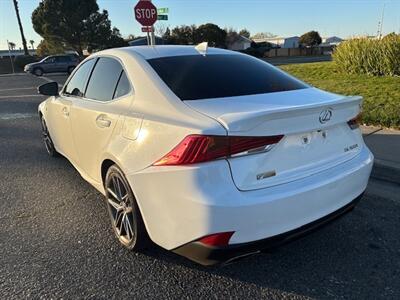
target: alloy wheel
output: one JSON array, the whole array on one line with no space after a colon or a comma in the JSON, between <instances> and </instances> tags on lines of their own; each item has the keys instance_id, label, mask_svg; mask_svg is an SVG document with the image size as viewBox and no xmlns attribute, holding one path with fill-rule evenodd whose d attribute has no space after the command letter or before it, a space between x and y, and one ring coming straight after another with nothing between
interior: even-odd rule
<instances>
[{"instance_id":1,"label":"alloy wheel","mask_svg":"<svg viewBox=\"0 0 400 300\"><path fill-rule=\"evenodd\" d=\"M120 242L127 247L130 247L136 241L136 223L134 220L134 207L129 190L125 182L118 173L111 173L106 183L106 196L107 204L113 228L116 235Z\"/></svg>"},{"instance_id":2,"label":"alloy wheel","mask_svg":"<svg viewBox=\"0 0 400 300\"><path fill-rule=\"evenodd\" d=\"M42 130L42 138L45 145L47 151L50 156L54 156L56 153L56 151L54 145L52 141L46 125L44 118L42 116L41 120Z\"/></svg>"}]
</instances>

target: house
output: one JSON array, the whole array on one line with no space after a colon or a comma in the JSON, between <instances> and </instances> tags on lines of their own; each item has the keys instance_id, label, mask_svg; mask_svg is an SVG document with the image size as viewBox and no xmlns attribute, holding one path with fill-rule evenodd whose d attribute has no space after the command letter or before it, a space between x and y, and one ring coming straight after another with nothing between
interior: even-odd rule
<instances>
[{"instance_id":1,"label":"house","mask_svg":"<svg viewBox=\"0 0 400 300\"><path fill-rule=\"evenodd\" d=\"M232 44L228 45L228 49L236 51L245 50L251 47L252 40L248 38L241 35L239 35L238 39L234 42Z\"/></svg>"},{"instance_id":2,"label":"house","mask_svg":"<svg viewBox=\"0 0 400 300\"><path fill-rule=\"evenodd\" d=\"M148 45L147 38L148 37L137 37L139 38L135 38L135 39L128 42L129 46L139 46ZM156 42L156 45L162 45L164 44L164 40L161 38L156 36L155 38Z\"/></svg>"},{"instance_id":3,"label":"house","mask_svg":"<svg viewBox=\"0 0 400 300\"><path fill-rule=\"evenodd\" d=\"M280 48L298 48L300 43L299 44L299 39L301 39L297 36L293 36L291 37L274 37L266 38L254 39L254 42L259 43L263 42L267 42L273 45L273 47Z\"/></svg>"},{"instance_id":4,"label":"house","mask_svg":"<svg viewBox=\"0 0 400 300\"><path fill-rule=\"evenodd\" d=\"M330 37L322 37L322 44L321 42L320 46L332 46L337 45L344 41L345 40L341 38L336 36L332 36Z\"/></svg>"}]
</instances>

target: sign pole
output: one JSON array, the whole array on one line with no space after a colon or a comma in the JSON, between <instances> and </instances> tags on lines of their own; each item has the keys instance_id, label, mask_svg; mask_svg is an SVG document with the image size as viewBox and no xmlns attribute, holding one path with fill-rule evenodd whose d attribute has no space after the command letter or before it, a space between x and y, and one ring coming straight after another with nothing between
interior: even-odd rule
<instances>
[{"instance_id":1,"label":"sign pole","mask_svg":"<svg viewBox=\"0 0 400 300\"><path fill-rule=\"evenodd\" d=\"M154 26L152 26L151 29L151 42L152 46L155 46L156 44L154 29Z\"/></svg>"},{"instance_id":2,"label":"sign pole","mask_svg":"<svg viewBox=\"0 0 400 300\"><path fill-rule=\"evenodd\" d=\"M148 45L155 45L155 40L154 29L153 25L157 20L157 8L152 4L151 0L139 0L139 1L134 8L135 18L143 27L142 28L142 32L147 32Z\"/></svg>"},{"instance_id":3,"label":"sign pole","mask_svg":"<svg viewBox=\"0 0 400 300\"><path fill-rule=\"evenodd\" d=\"M14 66L11 54L9 41L7 39L8 50L11 63L13 75L15 73Z\"/></svg>"}]
</instances>

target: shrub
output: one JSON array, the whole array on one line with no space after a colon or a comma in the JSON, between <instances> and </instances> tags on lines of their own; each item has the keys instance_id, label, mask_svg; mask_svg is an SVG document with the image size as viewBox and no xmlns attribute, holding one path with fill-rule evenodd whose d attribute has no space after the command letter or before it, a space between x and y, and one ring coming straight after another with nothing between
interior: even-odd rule
<instances>
[{"instance_id":1,"label":"shrub","mask_svg":"<svg viewBox=\"0 0 400 300\"><path fill-rule=\"evenodd\" d=\"M271 49L271 44L266 42L258 43L252 42L251 45L251 47L246 49L247 50L241 50L240 52L256 57L261 58L265 56L265 53Z\"/></svg>"},{"instance_id":2,"label":"shrub","mask_svg":"<svg viewBox=\"0 0 400 300\"><path fill-rule=\"evenodd\" d=\"M382 39L356 38L343 42L336 48L333 54L333 58L339 70L352 74L366 74L374 76L380 76L385 75L389 76L400 75L400 35L393 34L387 36Z\"/></svg>"},{"instance_id":3,"label":"shrub","mask_svg":"<svg viewBox=\"0 0 400 300\"><path fill-rule=\"evenodd\" d=\"M20 68L23 69L26 64L32 63L37 61L37 57L32 56L28 56L22 55L20 56L16 56L14 60L15 64Z\"/></svg>"}]
</instances>

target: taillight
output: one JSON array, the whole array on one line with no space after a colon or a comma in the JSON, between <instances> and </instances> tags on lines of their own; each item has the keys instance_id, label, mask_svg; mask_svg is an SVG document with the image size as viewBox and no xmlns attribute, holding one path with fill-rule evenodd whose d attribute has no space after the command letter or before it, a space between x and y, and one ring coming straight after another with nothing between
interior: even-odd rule
<instances>
[{"instance_id":1,"label":"taillight","mask_svg":"<svg viewBox=\"0 0 400 300\"><path fill-rule=\"evenodd\" d=\"M359 124L361 123L361 119L362 117L361 113L359 114L355 117L347 122L348 126L353 130L359 128Z\"/></svg>"},{"instance_id":2,"label":"taillight","mask_svg":"<svg viewBox=\"0 0 400 300\"><path fill-rule=\"evenodd\" d=\"M262 152L269 151L273 145L277 143L282 139L283 135L279 135L266 137L253 137L225 136L189 135L170 152L152 165L156 166L177 165L181 165L199 163L217 159L237 156Z\"/></svg>"},{"instance_id":3,"label":"taillight","mask_svg":"<svg viewBox=\"0 0 400 300\"><path fill-rule=\"evenodd\" d=\"M233 231L231 232L227 232L212 234L204 237L198 240L197 242L199 242L208 246L219 247L223 246L227 246L229 243L230 239L234 233Z\"/></svg>"}]
</instances>

